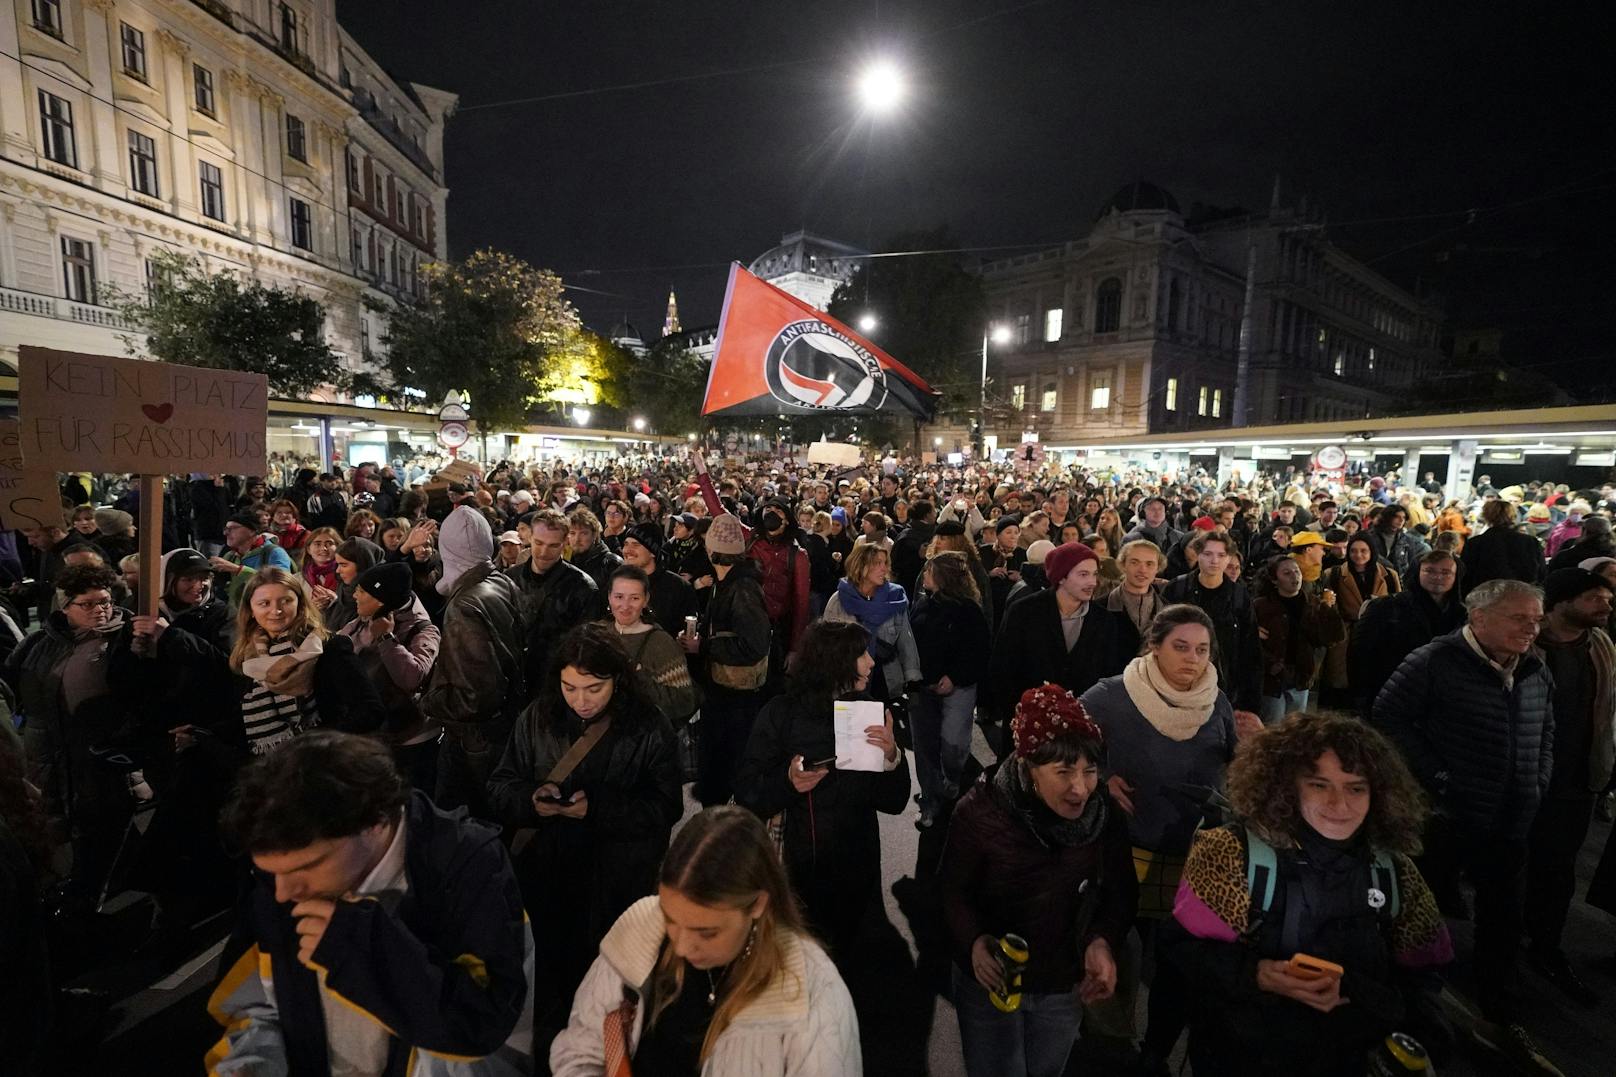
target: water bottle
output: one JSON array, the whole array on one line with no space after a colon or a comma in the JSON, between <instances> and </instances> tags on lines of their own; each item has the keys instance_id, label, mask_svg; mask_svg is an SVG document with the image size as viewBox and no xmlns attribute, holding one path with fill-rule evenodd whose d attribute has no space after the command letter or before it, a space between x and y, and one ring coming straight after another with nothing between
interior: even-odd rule
<instances>
[{"instance_id":1,"label":"water bottle","mask_svg":"<svg viewBox=\"0 0 1616 1077\"><path fill-rule=\"evenodd\" d=\"M1002 969L1002 991L989 991L989 999L1000 1012L1010 1013L1018 1010L1022 1000L1022 979L1029 957L1028 943L1018 935L1008 933L997 940L996 954Z\"/></svg>"},{"instance_id":2,"label":"water bottle","mask_svg":"<svg viewBox=\"0 0 1616 1077\"><path fill-rule=\"evenodd\" d=\"M1407 1077L1417 1074L1421 1077L1435 1077L1436 1073L1434 1066L1423 1046L1413 1037L1405 1033L1393 1032L1371 1053L1367 1073L1368 1077Z\"/></svg>"}]
</instances>

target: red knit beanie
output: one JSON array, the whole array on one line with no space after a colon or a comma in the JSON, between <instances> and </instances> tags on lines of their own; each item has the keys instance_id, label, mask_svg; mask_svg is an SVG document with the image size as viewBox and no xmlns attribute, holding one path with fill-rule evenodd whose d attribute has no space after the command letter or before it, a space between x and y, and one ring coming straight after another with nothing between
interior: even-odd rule
<instances>
[{"instance_id":1,"label":"red knit beanie","mask_svg":"<svg viewBox=\"0 0 1616 1077\"><path fill-rule=\"evenodd\" d=\"M1099 561L1098 555L1092 549L1083 543L1074 541L1060 545L1048 553L1044 562L1044 572L1050 588L1057 587L1070 573L1073 569L1086 560Z\"/></svg>"},{"instance_id":2,"label":"red knit beanie","mask_svg":"<svg viewBox=\"0 0 1616 1077\"><path fill-rule=\"evenodd\" d=\"M1024 692L1016 707L1010 724L1016 754L1024 758L1033 754L1038 748L1066 732L1076 732L1103 743L1102 731L1087 715L1080 701L1070 692L1057 685L1048 682Z\"/></svg>"}]
</instances>

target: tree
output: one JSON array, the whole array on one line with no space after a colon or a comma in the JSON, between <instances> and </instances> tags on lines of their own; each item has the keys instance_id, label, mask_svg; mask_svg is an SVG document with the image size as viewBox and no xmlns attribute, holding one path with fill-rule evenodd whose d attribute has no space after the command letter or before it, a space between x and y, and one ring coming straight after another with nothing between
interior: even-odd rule
<instances>
[{"instance_id":1,"label":"tree","mask_svg":"<svg viewBox=\"0 0 1616 1077\"><path fill-rule=\"evenodd\" d=\"M628 394L634 408L647 419L653 429L665 434L694 433L707 425L700 413L709 373L709 364L687 346L683 337L674 335L659 339L644 357L630 366L627 381Z\"/></svg>"},{"instance_id":2,"label":"tree","mask_svg":"<svg viewBox=\"0 0 1616 1077\"><path fill-rule=\"evenodd\" d=\"M553 392L564 349L577 346L581 327L577 314L564 297L561 278L502 252L481 249L459 263L434 263L424 268L427 286L425 299L394 308L382 307L390 316L382 339L387 349L385 368L394 385L421 391L429 401L439 400L452 389L467 392L473 416L484 429L524 427L530 408L543 399L547 385Z\"/></svg>"},{"instance_id":3,"label":"tree","mask_svg":"<svg viewBox=\"0 0 1616 1077\"><path fill-rule=\"evenodd\" d=\"M835 290L828 313L855 327L866 312L877 318L877 327L867 335L884 350L926 380L942 396L941 411L973 410L978 402L980 342L985 321L986 299L980 278L964 269L957 254L939 253L870 259L860 266L851 279ZM952 251L961 245L946 227L933 231L895 236L884 245L886 251Z\"/></svg>"},{"instance_id":4,"label":"tree","mask_svg":"<svg viewBox=\"0 0 1616 1077\"><path fill-rule=\"evenodd\" d=\"M317 300L301 293L273 287L232 272L211 273L196 256L164 251L153 256L155 282L148 295L108 288L110 303L136 332L121 336L129 355L209 368L266 374L272 394L284 397L303 397L324 386L344 392L371 392L377 387L367 375L351 373L324 340L325 310Z\"/></svg>"},{"instance_id":5,"label":"tree","mask_svg":"<svg viewBox=\"0 0 1616 1077\"><path fill-rule=\"evenodd\" d=\"M621 411L628 407L632 398L628 384L635 357L628 350L590 330L576 329L567 333L561 343L546 354L541 375L534 388L536 400L549 405L564 417L569 406L605 407Z\"/></svg>"}]
</instances>

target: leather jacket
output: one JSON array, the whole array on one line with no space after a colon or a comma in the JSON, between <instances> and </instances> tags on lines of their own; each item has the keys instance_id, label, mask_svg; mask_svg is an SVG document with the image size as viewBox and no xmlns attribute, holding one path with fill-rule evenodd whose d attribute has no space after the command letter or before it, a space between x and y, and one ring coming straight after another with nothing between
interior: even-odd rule
<instances>
[{"instance_id":1,"label":"leather jacket","mask_svg":"<svg viewBox=\"0 0 1616 1077\"><path fill-rule=\"evenodd\" d=\"M513 580L486 561L464 572L446 597L442 634L442 646L420 705L427 718L449 723L481 724L496 721L511 722L526 702L519 592Z\"/></svg>"}]
</instances>

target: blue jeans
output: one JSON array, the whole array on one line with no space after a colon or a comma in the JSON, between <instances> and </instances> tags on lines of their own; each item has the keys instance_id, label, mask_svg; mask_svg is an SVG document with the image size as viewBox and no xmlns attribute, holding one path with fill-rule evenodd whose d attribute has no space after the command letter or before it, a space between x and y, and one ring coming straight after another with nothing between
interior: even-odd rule
<instances>
[{"instance_id":1,"label":"blue jeans","mask_svg":"<svg viewBox=\"0 0 1616 1077\"><path fill-rule=\"evenodd\" d=\"M1308 710L1312 691L1289 689L1276 696L1263 695L1260 706L1260 716L1264 724L1269 726L1279 724L1291 713Z\"/></svg>"},{"instance_id":2,"label":"blue jeans","mask_svg":"<svg viewBox=\"0 0 1616 1077\"><path fill-rule=\"evenodd\" d=\"M1006 1015L989 1002L986 989L956 965L952 968L953 997L960 1028L967 1075L971 1077L1060 1077L1079 1032L1081 1009L1073 991L1043 994L1023 993L1020 1009Z\"/></svg>"},{"instance_id":3,"label":"blue jeans","mask_svg":"<svg viewBox=\"0 0 1616 1077\"><path fill-rule=\"evenodd\" d=\"M917 772L926 814L934 816L941 802L956 800L960 794L961 775L970 752L973 723L978 687L973 685L968 687L957 687L949 696L939 696L923 689L911 697L911 727Z\"/></svg>"}]
</instances>

